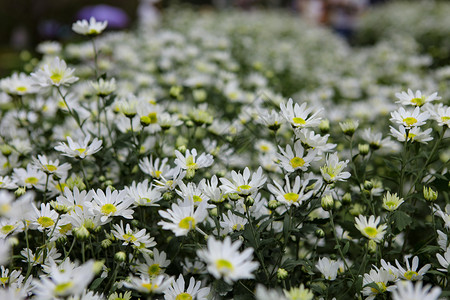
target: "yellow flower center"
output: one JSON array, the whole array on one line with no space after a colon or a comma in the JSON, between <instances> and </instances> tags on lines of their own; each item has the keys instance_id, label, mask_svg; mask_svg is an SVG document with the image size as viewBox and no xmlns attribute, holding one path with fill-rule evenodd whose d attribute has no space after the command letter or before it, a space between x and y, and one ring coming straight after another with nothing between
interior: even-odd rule
<instances>
[{"instance_id":1,"label":"yellow flower center","mask_svg":"<svg viewBox=\"0 0 450 300\"><path fill-rule=\"evenodd\" d=\"M55 286L54 291L55 295L62 296L64 296L71 287L73 287L73 282L68 282L64 283L61 283Z\"/></svg>"},{"instance_id":2,"label":"yellow flower center","mask_svg":"<svg viewBox=\"0 0 450 300\"><path fill-rule=\"evenodd\" d=\"M101 207L101 212L105 215L109 215L115 213L117 211L117 207L116 209L115 205L111 204L106 204Z\"/></svg>"},{"instance_id":3,"label":"yellow flower center","mask_svg":"<svg viewBox=\"0 0 450 300\"><path fill-rule=\"evenodd\" d=\"M154 290L158 288L158 285L156 284L148 283L144 283L140 285L148 290L148 292L152 292Z\"/></svg>"},{"instance_id":4,"label":"yellow flower center","mask_svg":"<svg viewBox=\"0 0 450 300\"><path fill-rule=\"evenodd\" d=\"M299 198L299 194L293 193L288 193L284 194L285 201L286 200L290 202L297 202L298 198Z\"/></svg>"},{"instance_id":5,"label":"yellow flower center","mask_svg":"<svg viewBox=\"0 0 450 300\"><path fill-rule=\"evenodd\" d=\"M305 163L304 159L299 157L295 157L290 160L291 167L292 166L295 170L295 168L302 167Z\"/></svg>"},{"instance_id":6,"label":"yellow flower center","mask_svg":"<svg viewBox=\"0 0 450 300\"><path fill-rule=\"evenodd\" d=\"M243 230L244 226L241 224L236 224L232 226L232 227L234 231Z\"/></svg>"},{"instance_id":7,"label":"yellow flower center","mask_svg":"<svg viewBox=\"0 0 450 300\"><path fill-rule=\"evenodd\" d=\"M217 260L216 261L216 267L221 273L222 271L226 273L229 271L233 271L234 268L231 262L227 260L223 259L219 259Z\"/></svg>"},{"instance_id":8,"label":"yellow flower center","mask_svg":"<svg viewBox=\"0 0 450 300\"><path fill-rule=\"evenodd\" d=\"M298 117L294 117L293 120L294 124L303 125L307 124L306 123L306 121L302 118Z\"/></svg>"},{"instance_id":9,"label":"yellow flower center","mask_svg":"<svg viewBox=\"0 0 450 300\"><path fill-rule=\"evenodd\" d=\"M202 198L196 195L193 196L193 201L196 202L202 202Z\"/></svg>"},{"instance_id":10,"label":"yellow flower center","mask_svg":"<svg viewBox=\"0 0 450 300\"><path fill-rule=\"evenodd\" d=\"M25 179L25 183L28 184L34 185L38 183L39 179L38 181L38 178L34 177L29 177Z\"/></svg>"},{"instance_id":11,"label":"yellow flower center","mask_svg":"<svg viewBox=\"0 0 450 300\"><path fill-rule=\"evenodd\" d=\"M125 238L123 239L130 242L134 242L138 239L132 234L125 234L121 237Z\"/></svg>"},{"instance_id":12,"label":"yellow flower center","mask_svg":"<svg viewBox=\"0 0 450 300\"><path fill-rule=\"evenodd\" d=\"M410 270L404 273L404 277L409 280L412 280L413 277L419 276L419 274L417 272Z\"/></svg>"},{"instance_id":13,"label":"yellow flower center","mask_svg":"<svg viewBox=\"0 0 450 300\"><path fill-rule=\"evenodd\" d=\"M53 165L46 164L45 166L44 164L44 168L50 172L55 172L57 169L57 167Z\"/></svg>"},{"instance_id":14,"label":"yellow flower center","mask_svg":"<svg viewBox=\"0 0 450 300\"><path fill-rule=\"evenodd\" d=\"M377 234L378 232L376 228L372 227L366 227L365 229L364 227L364 231L370 238L374 238Z\"/></svg>"},{"instance_id":15,"label":"yellow flower center","mask_svg":"<svg viewBox=\"0 0 450 300\"><path fill-rule=\"evenodd\" d=\"M79 152L80 155L84 153L86 150L86 148L77 148L79 149L74 149Z\"/></svg>"},{"instance_id":16,"label":"yellow flower center","mask_svg":"<svg viewBox=\"0 0 450 300\"><path fill-rule=\"evenodd\" d=\"M14 230L15 226L13 225L4 225L0 230L2 233L6 235L7 234L13 230Z\"/></svg>"},{"instance_id":17,"label":"yellow flower center","mask_svg":"<svg viewBox=\"0 0 450 300\"><path fill-rule=\"evenodd\" d=\"M378 287L378 289L372 288L371 287L371 291L375 294L383 293L387 290L386 286L384 282L376 282L376 283Z\"/></svg>"},{"instance_id":18,"label":"yellow flower center","mask_svg":"<svg viewBox=\"0 0 450 300\"><path fill-rule=\"evenodd\" d=\"M260 145L260 149L264 152L268 151L269 149L270 148L266 145L262 145L261 147Z\"/></svg>"},{"instance_id":19,"label":"yellow flower center","mask_svg":"<svg viewBox=\"0 0 450 300\"><path fill-rule=\"evenodd\" d=\"M384 203L386 204L385 205L391 209L395 208L397 206L397 202L389 201L388 201Z\"/></svg>"},{"instance_id":20,"label":"yellow flower center","mask_svg":"<svg viewBox=\"0 0 450 300\"><path fill-rule=\"evenodd\" d=\"M162 171L157 170L151 173L153 177L158 178L159 178L162 173Z\"/></svg>"},{"instance_id":21,"label":"yellow flower center","mask_svg":"<svg viewBox=\"0 0 450 300\"><path fill-rule=\"evenodd\" d=\"M28 90L27 89L25 86L20 86L16 88L16 91L20 92L24 92Z\"/></svg>"},{"instance_id":22,"label":"yellow flower center","mask_svg":"<svg viewBox=\"0 0 450 300\"><path fill-rule=\"evenodd\" d=\"M175 299L176 300L192 300L193 298L190 294L186 293L181 293L177 295Z\"/></svg>"},{"instance_id":23,"label":"yellow flower center","mask_svg":"<svg viewBox=\"0 0 450 300\"><path fill-rule=\"evenodd\" d=\"M157 114L156 112L152 112L148 114L149 122L150 124L154 124L158 122Z\"/></svg>"},{"instance_id":24,"label":"yellow flower center","mask_svg":"<svg viewBox=\"0 0 450 300\"><path fill-rule=\"evenodd\" d=\"M444 116L442 117L441 118L442 122L446 122L445 123L450 121L450 116Z\"/></svg>"},{"instance_id":25,"label":"yellow flower center","mask_svg":"<svg viewBox=\"0 0 450 300\"><path fill-rule=\"evenodd\" d=\"M193 217L189 216L184 218L179 222L179 227L183 229L190 229L195 228L195 219Z\"/></svg>"},{"instance_id":26,"label":"yellow flower center","mask_svg":"<svg viewBox=\"0 0 450 300\"><path fill-rule=\"evenodd\" d=\"M2 284L6 284L6 283L9 279L9 277L2 277L1 276L0 281Z\"/></svg>"},{"instance_id":27,"label":"yellow flower center","mask_svg":"<svg viewBox=\"0 0 450 300\"><path fill-rule=\"evenodd\" d=\"M43 216L37 219L37 222L44 228L46 228L54 225L54 221L49 217Z\"/></svg>"},{"instance_id":28,"label":"yellow flower center","mask_svg":"<svg viewBox=\"0 0 450 300\"><path fill-rule=\"evenodd\" d=\"M159 265L160 264L152 264L152 265L148 267L148 274L154 276L152 275L157 275L159 274L161 269Z\"/></svg>"},{"instance_id":29,"label":"yellow flower center","mask_svg":"<svg viewBox=\"0 0 450 300\"><path fill-rule=\"evenodd\" d=\"M408 133L408 139L412 139L411 140L415 138L417 135L412 133Z\"/></svg>"},{"instance_id":30,"label":"yellow flower center","mask_svg":"<svg viewBox=\"0 0 450 300\"><path fill-rule=\"evenodd\" d=\"M403 121L408 126L410 126L416 123L417 123L417 119L416 119L412 117L406 117L408 118L404 118Z\"/></svg>"},{"instance_id":31,"label":"yellow flower center","mask_svg":"<svg viewBox=\"0 0 450 300\"><path fill-rule=\"evenodd\" d=\"M187 168L191 169L195 169L197 168L196 165L197 165L194 161L194 159L192 155L189 155L186 159L186 164Z\"/></svg>"},{"instance_id":32,"label":"yellow flower center","mask_svg":"<svg viewBox=\"0 0 450 300\"><path fill-rule=\"evenodd\" d=\"M63 77L61 73L53 73L50 77L51 80L55 83L60 83L60 81L61 81Z\"/></svg>"},{"instance_id":33,"label":"yellow flower center","mask_svg":"<svg viewBox=\"0 0 450 300\"><path fill-rule=\"evenodd\" d=\"M59 232L64 235L71 230L72 230L72 224L68 223L70 224L62 225L60 227Z\"/></svg>"},{"instance_id":34,"label":"yellow flower center","mask_svg":"<svg viewBox=\"0 0 450 300\"><path fill-rule=\"evenodd\" d=\"M415 105L420 107L421 106L425 104L425 97L416 98L418 97L411 99L411 103L413 103Z\"/></svg>"},{"instance_id":35,"label":"yellow flower center","mask_svg":"<svg viewBox=\"0 0 450 300\"><path fill-rule=\"evenodd\" d=\"M251 189L251 186L247 185L240 185L242 186L238 186L237 191L240 192L243 190L247 190Z\"/></svg>"}]
</instances>

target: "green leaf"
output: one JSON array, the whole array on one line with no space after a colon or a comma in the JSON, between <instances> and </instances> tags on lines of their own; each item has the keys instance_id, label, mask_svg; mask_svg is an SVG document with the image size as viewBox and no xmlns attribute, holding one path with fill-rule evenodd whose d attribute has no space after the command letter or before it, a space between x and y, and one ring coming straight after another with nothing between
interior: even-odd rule
<instances>
[{"instance_id":1,"label":"green leaf","mask_svg":"<svg viewBox=\"0 0 450 300\"><path fill-rule=\"evenodd\" d=\"M395 226L399 231L402 231L408 226L412 223L412 219L409 215L402 211L397 210L394 214Z\"/></svg>"},{"instance_id":2,"label":"green leaf","mask_svg":"<svg viewBox=\"0 0 450 300\"><path fill-rule=\"evenodd\" d=\"M348 241L347 241L344 246L343 250L342 251L344 255L348 252L349 248L350 245Z\"/></svg>"},{"instance_id":3,"label":"green leaf","mask_svg":"<svg viewBox=\"0 0 450 300\"><path fill-rule=\"evenodd\" d=\"M98 288L105 278L98 278L94 280L90 286L90 289L93 290L97 289Z\"/></svg>"},{"instance_id":4,"label":"green leaf","mask_svg":"<svg viewBox=\"0 0 450 300\"><path fill-rule=\"evenodd\" d=\"M285 215L283 223L283 234L285 242L285 244L288 240L290 233L290 217L288 213L285 213Z\"/></svg>"}]
</instances>

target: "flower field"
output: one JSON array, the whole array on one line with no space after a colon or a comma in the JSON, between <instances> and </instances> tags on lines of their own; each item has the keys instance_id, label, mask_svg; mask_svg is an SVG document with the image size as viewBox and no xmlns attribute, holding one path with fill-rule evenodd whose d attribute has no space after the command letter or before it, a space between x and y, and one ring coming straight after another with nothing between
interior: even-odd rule
<instances>
[{"instance_id":1,"label":"flower field","mask_svg":"<svg viewBox=\"0 0 450 300\"><path fill-rule=\"evenodd\" d=\"M325 28L315 27L284 12L198 12L173 9L166 11L158 27L139 27L129 32L107 32L107 23L93 19L76 21L71 28L85 40L79 43L44 42L37 47L42 57L26 66L31 72L16 73L0 80L0 265L0 299L162 299L181 300L204 299L445 299L450 296L449 274L450 254L449 143L450 109L450 68L412 34L376 36L370 46L353 48ZM438 29L439 17L428 27Z\"/></svg>"}]
</instances>

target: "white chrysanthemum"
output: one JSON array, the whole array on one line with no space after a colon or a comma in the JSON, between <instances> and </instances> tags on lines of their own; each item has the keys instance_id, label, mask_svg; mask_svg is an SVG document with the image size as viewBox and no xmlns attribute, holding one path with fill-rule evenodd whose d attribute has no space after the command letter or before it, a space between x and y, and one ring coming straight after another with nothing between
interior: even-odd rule
<instances>
[{"instance_id":1,"label":"white chrysanthemum","mask_svg":"<svg viewBox=\"0 0 450 300\"><path fill-rule=\"evenodd\" d=\"M328 152L335 148L337 144L331 144L327 143L329 135L330 134L327 134L323 136L319 134L315 134L315 132L306 128L303 128L303 129L295 131L295 134L298 139L300 139L301 143L309 148L311 148L315 150L317 150L317 155L321 155L324 152Z\"/></svg>"},{"instance_id":2,"label":"white chrysanthemum","mask_svg":"<svg viewBox=\"0 0 450 300\"><path fill-rule=\"evenodd\" d=\"M214 160L212 155L203 153L197 157L197 151L195 148L191 150L186 150L185 155L181 154L182 153L175 149L175 154L177 158L175 160L175 164L182 169L187 170L187 175L193 175L197 169L208 167L213 164Z\"/></svg>"},{"instance_id":3,"label":"white chrysanthemum","mask_svg":"<svg viewBox=\"0 0 450 300\"><path fill-rule=\"evenodd\" d=\"M143 241L146 241L148 247L152 247L156 245L156 242L154 242L154 238L146 234L146 229L136 230L131 229L130 224L126 224L125 230L123 226L123 222L121 219L120 224L113 224L114 229L110 231L118 240L123 241L122 245L127 245L132 244L135 246L139 247Z\"/></svg>"},{"instance_id":4,"label":"white chrysanthemum","mask_svg":"<svg viewBox=\"0 0 450 300\"><path fill-rule=\"evenodd\" d=\"M212 201L216 202L220 202L224 201L224 197L225 195L224 193L218 186L219 181L216 175L213 175L209 183L206 179L202 179L199 184L199 188L202 189L206 196Z\"/></svg>"},{"instance_id":5,"label":"white chrysanthemum","mask_svg":"<svg viewBox=\"0 0 450 300\"><path fill-rule=\"evenodd\" d=\"M393 211L397 209L404 201L403 198L399 198L396 193L391 194L389 191L388 191L383 198L383 205L382 203L383 208L389 211Z\"/></svg>"},{"instance_id":6,"label":"white chrysanthemum","mask_svg":"<svg viewBox=\"0 0 450 300\"><path fill-rule=\"evenodd\" d=\"M105 224L110 221L112 216L119 216L128 219L132 219L133 211L130 207L134 201L132 198L126 197L126 190L119 191L116 190L112 191L110 187L107 186L106 193L99 189L93 193L93 201L85 205L89 205L90 209L94 215L100 216L101 222Z\"/></svg>"},{"instance_id":7,"label":"white chrysanthemum","mask_svg":"<svg viewBox=\"0 0 450 300\"><path fill-rule=\"evenodd\" d=\"M87 156L97 153L102 147L102 141L95 138L89 145L90 135L88 134L83 141L79 140L78 142L74 142L70 136L67 137L68 144L61 142L56 147L55 145L54 149L64 153L61 155L72 157L83 159Z\"/></svg>"},{"instance_id":8,"label":"white chrysanthemum","mask_svg":"<svg viewBox=\"0 0 450 300\"><path fill-rule=\"evenodd\" d=\"M137 272L142 275L149 276L155 276L164 274L165 268L170 265L171 261L167 259L167 254L163 251L159 252L158 248L154 248L152 257L149 256L149 254L145 253L143 255L146 263L142 262L137 265Z\"/></svg>"},{"instance_id":9,"label":"white chrysanthemum","mask_svg":"<svg viewBox=\"0 0 450 300\"><path fill-rule=\"evenodd\" d=\"M365 129L364 129L361 136L369 145L372 149L376 150L382 148L392 148L394 143L395 142L391 141L390 137L382 138L382 133L378 132L372 132L372 128L367 128Z\"/></svg>"},{"instance_id":10,"label":"white chrysanthemum","mask_svg":"<svg viewBox=\"0 0 450 300\"><path fill-rule=\"evenodd\" d=\"M429 141L433 140L433 137L431 135L432 130L433 129L429 128L424 131L421 130L420 127L414 127L410 129L409 130L407 134L406 129L403 125L400 125L398 130L397 131L394 127L390 126L390 131L393 137L395 137L398 141L403 142L406 140L409 141L415 142L415 141L426 144Z\"/></svg>"},{"instance_id":11,"label":"white chrysanthemum","mask_svg":"<svg viewBox=\"0 0 450 300\"><path fill-rule=\"evenodd\" d=\"M33 187L37 189L44 190L46 174L36 168L32 164L28 164L27 169L19 168L15 168L12 176L14 183L18 186L29 188Z\"/></svg>"},{"instance_id":12,"label":"white chrysanthemum","mask_svg":"<svg viewBox=\"0 0 450 300\"><path fill-rule=\"evenodd\" d=\"M232 181L231 181L226 178L220 178L221 184L222 182L221 189L226 193L236 193L240 195L251 195L256 193L259 189L266 181L266 176L262 174L262 169L260 166L257 171L257 172L252 174L251 180L249 182L250 176L250 170L246 167L244 170L243 174L238 173L233 170L231 173Z\"/></svg>"},{"instance_id":13,"label":"white chrysanthemum","mask_svg":"<svg viewBox=\"0 0 450 300\"><path fill-rule=\"evenodd\" d=\"M444 253L443 257L441 254L437 253L436 256L443 269L437 269L440 271L444 272L448 272L448 268L450 264L450 246L449 246Z\"/></svg>"},{"instance_id":14,"label":"white chrysanthemum","mask_svg":"<svg viewBox=\"0 0 450 300\"><path fill-rule=\"evenodd\" d=\"M280 106L282 116L295 128L313 127L319 125L321 118L317 116L321 111L320 109L311 115L310 115L313 110L314 109L310 108L306 109L307 103L303 103L301 106L297 103L293 104L293 100L290 98L287 104L281 103Z\"/></svg>"},{"instance_id":15,"label":"white chrysanthemum","mask_svg":"<svg viewBox=\"0 0 450 300\"><path fill-rule=\"evenodd\" d=\"M70 268L62 270L54 263L52 265L48 277L41 276L39 280L35 279L33 282L34 287L33 291L36 295L36 299L47 299L64 298L64 297L80 295L94 277L94 261L89 261L78 267L71 269Z\"/></svg>"},{"instance_id":16,"label":"white chrysanthemum","mask_svg":"<svg viewBox=\"0 0 450 300\"><path fill-rule=\"evenodd\" d=\"M176 236L180 236L187 235L189 231L193 229L201 230L196 226L204 221L208 214L206 201L200 203L194 211L194 203L191 201L186 199L184 202L177 204L172 204L171 208L166 211L161 210L157 212L168 221L162 221L158 222L158 225L162 226L163 229L167 230L171 230Z\"/></svg>"},{"instance_id":17,"label":"white chrysanthemum","mask_svg":"<svg viewBox=\"0 0 450 300\"><path fill-rule=\"evenodd\" d=\"M324 257L319 259L317 264L315 265L317 269L321 272L325 279L332 281L336 279L339 267L340 267L340 263L337 261L331 260L326 257Z\"/></svg>"},{"instance_id":18,"label":"white chrysanthemum","mask_svg":"<svg viewBox=\"0 0 450 300\"><path fill-rule=\"evenodd\" d=\"M441 293L441 288L436 286L432 288L432 286L430 285L423 286L423 283L420 281L414 284L409 281L399 281L396 285L396 289L392 291L392 299L395 300L438 300Z\"/></svg>"},{"instance_id":19,"label":"white chrysanthemum","mask_svg":"<svg viewBox=\"0 0 450 300\"><path fill-rule=\"evenodd\" d=\"M78 187L74 186L73 191L66 187L64 189L64 194L56 198L56 201L59 207L66 207L70 210L74 210L76 206L82 209L84 209L87 203L91 202L93 198L93 195L94 191L92 191L92 190L88 192L85 190L79 191Z\"/></svg>"},{"instance_id":20,"label":"white chrysanthemum","mask_svg":"<svg viewBox=\"0 0 450 300\"><path fill-rule=\"evenodd\" d=\"M435 204L435 214L436 212L438 216L441 217L445 224L445 228L450 229L450 204L447 204L445 207L445 211L442 211L438 204Z\"/></svg>"},{"instance_id":21,"label":"white chrysanthemum","mask_svg":"<svg viewBox=\"0 0 450 300\"><path fill-rule=\"evenodd\" d=\"M220 222L221 231L220 232L221 235L226 235L234 231L239 231L243 230L248 221L246 218L241 217L234 214L229 210L226 214L222 214L222 219Z\"/></svg>"},{"instance_id":22,"label":"white chrysanthemum","mask_svg":"<svg viewBox=\"0 0 450 300\"><path fill-rule=\"evenodd\" d=\"M201 281L195 281L194 277L190 277L189 284L186 290L185 285L185 281L182 275L180 275L176 281L172 281L171 285L168 289L164 291L164 300L190 300L194 299L199 300L204 300L208 299L208 296L210 292L210 288L208 287L201 288Z\"/></svg>"},{"instance_id":23,"label":"white chrysanthemum","mask_svg":"<svg viewBox=\"0 0 450 300\"><path fill-rule=\"evenodd\" d=\"M147 276L141 275L140 278L136 277L131 277L129 282L127 281L124 282L124 286L138 291L147 294L162 293L168 288L173 280L172 277L168 278L163 275L155 276Z\"/></svg>"},{"instance_id":24,"label":"white chrysanthemum","mask_svg":"<svg viewBox=\"0 0 450 300\"><path fill-rule=\"evenodd\" d=\"M367 297L366 300L373 300L377 295L385 293L387 291L391 291L395 289L395 286L388 286L388 282L393 281L395 277L387 271L383 269L375 269L377 270L372 269L369 273L364 274L363 283L364 289L363 287L362 294ZM371 283L375 283L378 287L378 289L368 286L366 286Z\"/></svg>"},{"instance_id":25,"label":"white chrysanthemum","mask_svg":"<svg viewBox=\"0 0 450 300\"><path fill-rule=\"evenodd\" d=\"M327 156L325 165L320 168L321 173L324 180L328 183L332 183L338 181L343 181L351 176L352 175L348 172L343 172L342 170L347 166L348 162L348 160L344 161L339 161L339 159L337 153L334 153Z\"/></svg>"},{"instance_id":26,"label":"white chrysanthemum","mask_svg":"<svg viewBox=\"0 0 450 300\"><path fill-rule=\"evenodd\" d=\"M157 157L153 162L153 157L147 158L149 157L145 157L139 162L139 166L142 171L147 174L153 177L154 178L160 178L161 176L166 177L171 170L170 166L167 163L169 158L165 158L161 160Z\"/></svg>"},{"instance_id":27,"label":"white chrysanthemum","mask_svg":"<svg viewBox=\"0 0 450 300\"><path fill-rule=\"evenodd\" d=\"M439 93L435 92L428 96L424 94L419 90L418 89L415 93L410 89L409 88L407 92L402 91L401 93L396 93L395 95L399 100L395 103L399 103L402 105L411 105L420 107L427 103L429 103L435 100L438 100L442 98L436 95Z\"/></svg>"},{"instance_id":28,"label":"white chrysanthemum","mask_svg":"<svg viewBox=\"0 0 450 300\"><path fill-rule=\"evenodd\" d=\"M112 93L116 90L116 83L114 78L107 80L100 78L99 80L95 82L91 81L90 84L92 89L95 94L102 97L106 97Z\"/></svg>"},{"instance_id":29,"label":"white chrysanthemum","mask_svg":"<svg viewBox=\"0 0 450 300\"><path fill-rule=\"evenodd\" d=\"M33 164L38 168L44 172L48 174L55 174L58 178L63 178L67 177L68 170L70 170L72 166L68 163L59 164L59 160L57 159L53 161L48 159L45 155L38 155L38 157L37 158L33 158Z\"/></svg>"},{"instance_id":30,"label":"white chrysanthemum","mask_svg":"<svg viewBox=\"0 0 450 300\"><path fill-rule=\"evenodd\" d=\"M450 127L450 107L448 106L441 105L434 107L434 109L430 109L429 112L431 113L431 117L435 120L436 120L439 126L445 126Z\"/></svg>"},{"instance_id":31,"label":"white chrysanthemum","mask_svg":"<svg viewBox=\"0 0 450 300\"><path fill-rule=\"evenodd\" d=\"M318 153L318 149L310 149L305 156L305 151L300 140L298 140L294 145L293 151L290 145L286 145L286 151L279 147L281 154L277 153L276 155L279 160L282 167L288 172L293 172L296 170L308 171L307 170L310 165L310 163L316 160L316 156Z\"/></svg>"},{"instance_id":32,"label":"white chrysanthemum","mask_svg":"<svg viewBox=\"0 0 450 300\"><path fill-rule=\"evenodd\" d=\"M429 117L429 113L427 112L421 112L419 107L415 107L414 111L407 111L402 107L400 107L398 111L391 112L391 117L393 117L389 120L391 121L398 124L403 126L408 129L414 127L421 126L425 124Z\"/></svg>"},{"instance_id":33,"label":"white chrysanthemum","mask_svg":"<svg viewBox=\"0 0 450 300\"><path fill-rule=\"evenodd\" d=\"M198 257L207 263L207 271L217 279L222 278L229 284L240 279L250 279L254 277L252 273L254 271L258 268L259 264L256 262L251 261L253 256L253 248L247 248L241 254L238 250L242 243L239 239L232 244L231 239L228 235L223 242L214 238L215 237L209 236L207 244L208 244L207 249L198 250L197 253Z\"/></svg>"},{"instance_id":34,"label":"white chrysanthemum","mask_svg":"<svg viewBox=\"0 0 450 300\"><path fill-rule=\"evenodd\" d=\"M287 174L285 177L285 185L283 188L278 182L274 181L275 186L270 184L267 186L269 190L276 198L280 202L288 206L292 205L297 206L301 205L303 201L308 200L312 196L314 191L312 190L305 193L305 189L306 189L309 183L308 179L302 181L300 176L296 176L293 187L291 188L290 180Z\"/></svg>"},{"instance_id":35,"label":"white chrysanthemum","mask_svg":"<svg viewBox=\"0 0 450 300\"><path fill-rule=\"evenodd\" d=\"M419 263L419 259L416 255L412 260L412 264L411 267L408 260L409 259L405 257L404 259L406 263L406 268L403 268L398 261L399 260L395 260L396 264L398 268L398 277L405 280L415 281L418 280L422 280L424 274L431 268L431 264L427 264L424 266L419 270L417 270Z\"/></svg>"},{"instance_id":36,"label":"white chrysanthemum","mask_svg":"<svg viewBox=\"0 0 450 300\"><path fill-rule=\"evenodd\" d=\"M15 73L10 77L5 78L0 81L0 89L6 93L12 95L19 95L21 96L34 93L37 91L32 78L23 73L19 74Z\"/></svg>"},{"instance_id":37,"label":"white chrysanthemum","mask_svg":"<svg viewBox=\"0 0 450 300\"><path fill-rule=\"evenodd\" d=\"M72 24L72 30L80 35L93 36L100 35L98 34L102 33L107 26L108 22L107 21L99 22L93 17L91 17L89 21L85 20L79 20L76 22Z\"/></svg>"},{"instance_id":38,"label":"white chrysanthemum","mask_svg":"<svg viewBox=\"0 0 450 300\"><path fill-rule=\"evenodd\" d=\"M129 197L133 199L135 204L139 206L159 206L158 202L162 199L160 191L154 188L151 182L149 186L148 178L142 182L136 184L135 180L130 187L124 187Z\"/></svg>"},{"instance_id":39,"label":"white chrysanthemum","mask_svg":"<svg viewBox=\"0 0 450 300\"><path fill-rule=\"evenodd\" d=\"M386 224L378 225L380 221L380 217L375 218L373 215L369 217L368 221L366 217L367 216L359 215L359 217L355 217L355 227L366 237L378 243L382 240L386 232L387 225Z\"/></svg>"},{"instance_id":40,"label":"white chrysanthemum","mask_svg":"<svg viewBox=\"0 0 450 300\"><path fill-rule=\"evenodd\" d=\"M7 264L10 259L10 252L12 247L10 241L6 239L0 239L0 264L2 265Z\"/></svg>"},{"instance_id":41,"label":"white chrysanthemum","mask_svg":"<svg viewBox=\"0 0 450 300\"><path fill-rule=\"evenodd\" d=\"M315 297L314 296L313 292L306 288L305 288L303 284L302 284L298 287L293 287L288 291L289 290L284 290L284 294L287 300L311 300Z\"/></svg>"},{"instance_id":42,"label":"white chrysanthemum","mask_svg":"<svg viewBox=\"0 0 450 300\"><path fill-rule=\"evenodd\" d=\"M255 295L256 300L287 300L282 293L277 290L273 289L269 290L264 286L260 284L258 284L256 288Z\"/></svg>"},{"instance_id":43,"label":"white chrysanthemum","mask_svg":"<svg viewBox=\"0 0 450 300\"><path fill-rule=\"evenodd\" d=\"M35 228L36 228L40 231L44 231L46 229L52 229L58 217L58 216L57 212L52 209L49 203L46 204L42 203L41 205L41 209L39 210L38 211L37 207L33 204L34 213L30 216L31 225Z\"/></svg>"},{"instance_id":44,"label":"white chrysanthemum","mask_svg":"<svg viewBox=\"0 0 450 300\"><path fill-rule=\"evenodd\" d=\"M43 87L54 86L69 85L75 82L80 78L73 76L75 70L71 68L68 68L66 62L58 57L55 57L53 61L49 64L45 64L45 65L34 73L31 73L31 77L33 78L35 84Z\"/></svg>"}]
</instances>

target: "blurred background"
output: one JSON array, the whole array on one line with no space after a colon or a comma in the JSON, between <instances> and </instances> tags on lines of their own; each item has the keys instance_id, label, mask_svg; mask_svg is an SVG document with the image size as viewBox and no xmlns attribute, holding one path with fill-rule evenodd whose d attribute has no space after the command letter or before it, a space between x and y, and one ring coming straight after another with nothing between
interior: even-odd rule
<instances>
[{"instance_id":1,"label":"blurred background","mask_svg":"<svg viewBox=\"0 0 450 300\"><path fill-rule=\"evenodd\" d=\"M92 0L0 0L0 77L6 76L16 69L20 69L21 62L37 55L35 51L37 45L42 42L50 40L57 41L63 44L68 41L76 41L81 38L72 32L71 27L72 23L80 19L87 19L91 16L95 16L97 20L108 20L108 30L132 30L139 21L155 17L171 7L176 6L180 7L191 6L200 13L207 11L231 9L237 9L250 11L256 9L282 9L290 11L295 15L322 26L327 26L354 45L366 45L374 43L385 33L390 30L390 26L401 33L399 26L394 19L376 23L366 22L359 27L358 20L370 11L391 5L396 2L403 2L420 3L429 7L434 7L434 3L448 4L448 0L412 0L406 1L384 0L125 0L110 0L106 1ZM448 59L448 45L444 44L439 51L446 53L437 53L434 45L431 51ZM440 11L440 7L422 14L423 18L431 18ZM426 31L420 33L424 43L432 43ZM411 20L412 26L420 25L412 23L417 20ZM442 34L447 34L447 30L441 30ZM440 44L443 37L438 37ZM407 24L403 26L407 28L411 24ZM389 12L388 8L384 9Z\"/></svg>"}]
</instances>

